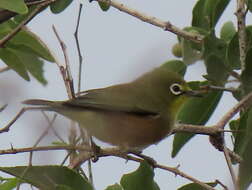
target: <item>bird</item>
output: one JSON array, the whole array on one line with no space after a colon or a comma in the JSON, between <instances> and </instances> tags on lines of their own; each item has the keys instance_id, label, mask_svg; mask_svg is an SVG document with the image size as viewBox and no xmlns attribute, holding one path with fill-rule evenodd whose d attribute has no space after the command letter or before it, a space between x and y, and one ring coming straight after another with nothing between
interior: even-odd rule
<instances>
[{"instance_id":1,"label":"bird","mask_svg":"<svg viewBox=\"0 0 252 190\"><path fill-rule=\"evenodd\" d=\"M81 127L85 128L88 134L106 143L125 149L132 149L141 150L153 144L157 144L171 133L175 125L177 115L180 109L189 97L198 96L197 92L190 89L188 85L181 75L164 66L160 66L142 75L131 82L114 85L108 87L84 91L74 98L63 101L53 101L38 99L30 99L23 102L25 104L36 106L43 110L56 112L78 123Z\"/></svg>"}]
</instances>

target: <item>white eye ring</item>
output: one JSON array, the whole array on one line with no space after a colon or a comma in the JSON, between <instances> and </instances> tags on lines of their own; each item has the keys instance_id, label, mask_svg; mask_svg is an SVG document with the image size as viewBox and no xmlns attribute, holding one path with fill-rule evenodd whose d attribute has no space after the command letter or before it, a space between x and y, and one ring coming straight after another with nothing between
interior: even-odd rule
<instances>
[{"instance_id":1,"label":"white eye ring","mask_svg":"<svg viewBox=\"0 0 252 190\"><path fill-rule=\"evenodd\" d=\"M170 91L175 95L179 95L183 93L182 88L183 87L179 84L175 83L170 86Z\"/></svg>"}]
</instances>

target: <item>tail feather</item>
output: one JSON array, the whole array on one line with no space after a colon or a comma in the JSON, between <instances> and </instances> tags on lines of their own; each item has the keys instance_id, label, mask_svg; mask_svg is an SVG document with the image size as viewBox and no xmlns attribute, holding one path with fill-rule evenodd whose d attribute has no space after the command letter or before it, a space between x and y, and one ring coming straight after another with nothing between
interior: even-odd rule
<instances>
[{"instance_id":1,"label":"tail feather","mask_svg":"<svg viewBox=\"0 0 252 190\"><path fill-rule=\"evenodd\" d=\"M22 102L23 104L32 105L38 105L47 106L51 106L55 105L55 102L46 100L38 99L30 99L26 100Z\"/></svg>"}]
</instances>

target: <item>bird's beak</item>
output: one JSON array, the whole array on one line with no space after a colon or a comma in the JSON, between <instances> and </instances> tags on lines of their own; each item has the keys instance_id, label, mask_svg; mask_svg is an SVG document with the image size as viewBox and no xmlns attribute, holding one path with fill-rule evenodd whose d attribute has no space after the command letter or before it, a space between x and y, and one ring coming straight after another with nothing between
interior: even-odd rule
<instances>
[{"instance_id":1,"label":"bird's beak","mask_svg":"<svg viewBox=\"0 0 252 190\"><path fill-rule=\"evenodd\" d=\"M187 96L194 97L203 97L203 93L199 91L191 90L187 90L183 93Z\"/></svg>"}]
</instances>

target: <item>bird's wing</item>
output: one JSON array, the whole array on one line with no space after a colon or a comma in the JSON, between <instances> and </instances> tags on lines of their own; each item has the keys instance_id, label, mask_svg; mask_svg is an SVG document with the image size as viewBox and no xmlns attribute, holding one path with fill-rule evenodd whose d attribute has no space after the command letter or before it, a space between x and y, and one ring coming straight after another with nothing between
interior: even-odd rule
<instances>
[{"instance_id":1,"label":"bird's wing","mask_svg":"<svg viewBox=\"0 0 252 190\"><path fill-rule=\"evenodd\" d=\"M122 86L118 85L119 86L100 89L96 89L83 92L80 96L77 96L77 98L64 102L64 105L70 106L83 107L93 109L99 109L112 111L125 112L142 115L157 115L158 113L154 110L147 108L142 104L141 103L140 99L144 98L143 97L139 97L139 93L135 92L133 89L127 89ZM133 90L134 92L130 91Z\"/></svg>"}]
</instances>

